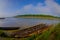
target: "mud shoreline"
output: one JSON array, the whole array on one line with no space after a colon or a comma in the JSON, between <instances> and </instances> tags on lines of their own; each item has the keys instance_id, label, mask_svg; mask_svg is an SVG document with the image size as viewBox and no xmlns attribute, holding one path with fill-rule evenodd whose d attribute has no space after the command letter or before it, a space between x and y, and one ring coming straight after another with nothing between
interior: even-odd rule
<instances>
[{"instance_id":1,"label":"mud shoreline","mask_svg":"<svg viewBox=\"0 0 60 40\"><path fill-rule=\"evenodd\" d=\"M40 25L36 25L32 27L21 30L16 31L12 34L10 34L14 37L21 38L30 36L30 34L35 33L33 32L38 33L43 31L43 30L48 28L49 26L50 25L42 24L38 24Z\"/></svg>"}]
</instances>

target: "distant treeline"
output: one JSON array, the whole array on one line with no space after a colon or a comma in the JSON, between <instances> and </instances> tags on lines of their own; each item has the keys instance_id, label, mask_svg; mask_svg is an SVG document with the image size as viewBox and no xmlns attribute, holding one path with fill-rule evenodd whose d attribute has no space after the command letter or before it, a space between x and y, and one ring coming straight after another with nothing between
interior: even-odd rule
<instances>
[{"instance_id":1,"label":"distant treeline","mask_svg":"<svg viewBox=\"0 0 60 40\"><path fill-rule=\"evenodd\" d=\"M39 15L30 14L26 15L18 15L13 17L47 17L56 18L60 18L60 17L49 15Z\"/></svg>"}]
</instances>

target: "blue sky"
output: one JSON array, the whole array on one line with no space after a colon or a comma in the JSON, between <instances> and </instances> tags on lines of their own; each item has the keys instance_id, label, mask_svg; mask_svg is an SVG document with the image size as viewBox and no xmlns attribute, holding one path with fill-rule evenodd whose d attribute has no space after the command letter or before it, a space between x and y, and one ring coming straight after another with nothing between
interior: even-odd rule
<instances>
[{"instance_id":1,"label":"blue sky","mask_svg":"<svg viewBox=\"0 0 60 40\"><path fill-rule=\"evenodd\" d=\"M0 17L9 17L17 15L28 14L45 14L49 15L60 16L60 0L0 0Z\"/></svg>"}]
</instances>

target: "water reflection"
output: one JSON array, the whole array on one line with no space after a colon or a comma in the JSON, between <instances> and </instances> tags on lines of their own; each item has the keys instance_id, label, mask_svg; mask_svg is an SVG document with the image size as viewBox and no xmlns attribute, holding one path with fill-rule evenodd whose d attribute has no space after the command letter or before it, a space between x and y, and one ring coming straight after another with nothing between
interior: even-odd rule
<instances>
[{"instance_id":1,"label":"water reflection","mask_svg":"<svg viewBox=\"0 0 60 40\"><path fill-rule=\"evenodd\" d=\"M8 18L4 19L0 19L0 27L23 27L21 28L25 27L29 26L29 27L34 25L42 23L51 24L60 23L60 20L51 20L43 19L31 18Z\"/></svg>"}]
</instances>

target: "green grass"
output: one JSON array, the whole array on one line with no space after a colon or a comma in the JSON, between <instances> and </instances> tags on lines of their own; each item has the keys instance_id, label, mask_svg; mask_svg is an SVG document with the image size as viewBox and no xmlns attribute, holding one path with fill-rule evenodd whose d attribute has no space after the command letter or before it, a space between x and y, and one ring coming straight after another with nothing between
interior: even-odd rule
<instances>
[{"instance_id":1,"label":"green grass","mask_svg":"<svg viewBox=\"0 0 60 40\"><path fill-rule=\"evenodd\" d=\"M52 27L45 31L40 34L38 34L34 35L34 33L31 37L23 38L2 38L5 40L60 40L60 23L55 26L52 26Z\"/></svg>"},{"instance_id":2,"label":"green grass","mask_svg":"<svg viewBox=\"0 0 60 40\"><path fill-rule=\"evenodd\" d=\"M60 24L59 24L54 27L52 27L46 31L41 34L33 35L29 38L25 39L28 40L26 39L31 40L60 40Z\"/></svg>"},{"instance_id":3,"label":"green grass","mask_svg":"<svg viewBox=\"0 0 60 40\"><path fill-rule=\"evenodd\" d=\"M60 24L56 25L56 26L51 28L40 35L35 39L38 40L60 40ZM52 39L52 37L53 37L53 38Z\"/></svg>"}]
</instances>

